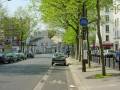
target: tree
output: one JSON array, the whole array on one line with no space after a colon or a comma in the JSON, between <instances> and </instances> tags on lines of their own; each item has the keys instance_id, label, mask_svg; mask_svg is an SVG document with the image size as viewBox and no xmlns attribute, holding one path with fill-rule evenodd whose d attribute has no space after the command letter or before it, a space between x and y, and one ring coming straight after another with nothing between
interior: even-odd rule
<instances>
[{"instance_id":1,"label":"tree","mask_svg":"<svg viewBox=\"0 0 120 90\"><path fill-rule=\"evenodd\" d=\"M42 11L42 19L45 23L49 23L48 24L56 27L60 27L65 29L65 30L69 32L69 27L71 27L74 31L76 34L76 41L77 47L76 52L77 50L77 55L79 54L78 49L79 51L79 38L78 40L79 33L83 32L80 30L79 21L82 14L82 0L63 0L65 1L61 0L51 0L51 2L48 0L42 0L41 2L40 9L41 13ZM88 12L87 18L89 19L89 23L90 25L88 26L91 26L93 22L96 22L97 26L97 33L99 40L100 47L101 51L102 69L103 76L104 74L105 76L105 71L104 60L103 53L102 40L100 32L100 10L106 6L109 6L111 4L112 0L96 0L90 1L92 0L86 0L87 14Z\"/></svg>"},{"instance_id":2,"label":"tree","mask_svg":"<svg viewBox=\"0 0 120 90\"><path fill-rule=\"evenodd\" d=\"M56 31L55 30L48 30L48 37L51 39L54 35L55 37Z\"/></svg>"},{"instance_id":3,"label":"tree","mask_svg":"<svg viewBox=\"0 0 120 90\"><path fill-rule=\"evenodd\" d=\"M26 39L27 38L29 34L30 26L31 18L27 9L26 8L24 9L21 7L19 7L16 11L14 16L18 21L15 23L18 24L19 28L20 31L23 32L23 39Z\"/></svg>"},{"instance_id":4,"label":"tree","mask_svg":"<svg viewBox=\"0 0 120 90\"><path fill-rule=\"evenodd\" d=\"M77 46L76 52L77 50L76 56L77 54L77 58L78 60L79 48L79 41L78 37L79 33L79 21L81 13L81 9L80 11L81 5L81 1L79 0L64 0L66 1L60 0L52 0L51 2L48 0L42 0L41 2L40 9L41 13L42 11L42 20L46 23L52 26L57 27L64 28L66 31L70 26L73 29L76 34L76 46L77 44L76 48ZM69 30L68 31L69 33Z\"/></svg>"},{"instance_id":5,"label":"tree","mask_svg":"<svg viewBox=\"0 0 120 90\"><path fill-rule=\"evenodd\" d=\"M74 44L75 42L76 33L75 33L73 29L70 28L69 31L67 30L64 32L63 41L65 44L70 45Z\"/></svg>"}]
</instances>

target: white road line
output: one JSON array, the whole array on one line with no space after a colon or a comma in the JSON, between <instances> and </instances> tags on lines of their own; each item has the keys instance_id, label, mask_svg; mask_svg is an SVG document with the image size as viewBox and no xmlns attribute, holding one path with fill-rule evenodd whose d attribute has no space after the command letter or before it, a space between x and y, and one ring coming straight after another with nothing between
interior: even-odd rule
<instances>
[{"instance_id":1,"label":"white road line","mask_svg":"<svg viewBox=\"0 0 120 90\"><path fill-rule=\"evenodd\" d=\"M78 88L74 85L73 86L70 82L72 81L67 77L71 77L69 75L68 71L66 71L66 75L68 87L68 90L74 90L74 88ZM72 79L74 77L72 76L71 76Z\"/></svg>"},{"instance_id":2,"label":"white road line","mask_svg":"<svg viewBox=\"0 0 120 90\"><path fill-rule=\"evenodd\" d=\"M53 67L50 67L50 68L47 73L47 75L46 73L43 77L38 83L33 90L41 90L48 78L51 73L52 73Z\"/></svg>"}]
</instances>

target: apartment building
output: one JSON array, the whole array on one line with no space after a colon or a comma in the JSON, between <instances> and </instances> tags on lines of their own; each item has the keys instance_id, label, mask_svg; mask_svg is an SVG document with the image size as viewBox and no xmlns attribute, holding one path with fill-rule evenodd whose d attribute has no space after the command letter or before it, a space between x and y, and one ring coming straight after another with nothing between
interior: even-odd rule
<instances>
[{"instance_id":1,"label":"apartment building","mask_svg":"<svg viewBox=\"0 0 120 90\"><path fill-rule=\"evenodd\" d=\"M103 46L105 49L109 49L118 50L120 47L120 0L113 0L113 5L110 7L105 7L105 8L101 10L101 27L100 25L101 29L101 34L102 38ZM98 37L96 37L96 42L97 46L99 44Z\"/></svg>"},{"instance_id":2,"label":"apartment building","mask_svg":"<svg viewBox=\"0 0 120 90\"><path fill-rule=\"evenodd\" d=\"M114 17L113 15L114 19L114 25L113 23L114 29L114 49L116 50L120 49L120 0L113 0L113 6L114 10L113 8L114 12Z\"/></svg>"},{"instance_id":3,"label":"apartment building","mask_svg":"<svg viewBox=\"0 0 120 90\"><path fill-rule=\"evenodd\" d=\"M34 44L33 48L32 46L32 51L35 53L51 53L55 51L56 45L54 45L55 43L49 38L48 37L48 31L35 31L34 33L34 37L32 39L34 40L31 40L32 42L31 41L32 45Z\"/></svg>"}]
</instances>

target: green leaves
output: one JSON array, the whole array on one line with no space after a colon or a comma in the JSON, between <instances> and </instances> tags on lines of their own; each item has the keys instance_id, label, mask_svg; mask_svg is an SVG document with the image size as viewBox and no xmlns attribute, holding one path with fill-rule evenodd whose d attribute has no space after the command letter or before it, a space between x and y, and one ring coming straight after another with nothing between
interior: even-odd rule
<instances>
[{"instance_id":1,"label":"green leaves","mask_svg":"<svg viewBox=\"0 0 120 90\"><path fill-rule=\"evenodd\" d=\"M48 37L51 39L54 35L55 37L56 31L55 30L48 30Z\"/></svg>"},{"instance_id":2,"label":"green leaves","mask_svg":"<svg viewBox=\"0 0 120 90\"><path fill-rule=\"evenodd\" d=\"M76 43L76 34L73 29L69 28L69 29L65 31L63 39L63 42L66 44L72 44Z\"/></svg>"},{"instance_id":3,"label":"green leaves","mask_svg":"<svg viewBox=\"0 0 120 90\"><path fill-rule=\"evenodd\" d=\"M76 35L72 33L71 32L71 31L75 33L75 31L77 35L79 33L77 33L79 29L78 26L79 28L79 21L82 16L82 7L83 3L82 0L41 0L40 9L42 20L50 26L63 28L64 29L66 33L65 33L64 37L65 43L67 40L67 44L69 40L71 44L71 39L73 43L74 41L75 40L71 38L77 38L75 37ZM89 21L89 22L97 20L96 15L97 15L96 12L96 0L86 0L87 14L88 14L87 17ZM101 6L102 8L106 6L106 5L109 6L112 2L112 0L100 0L101 2ZM92 23L88 26L93 26ZM71 35L69 38L70 33ZM67 39L70 38L70 40ZM96 24L95 22L94 24Z\"/></svg>"}]
</instances>

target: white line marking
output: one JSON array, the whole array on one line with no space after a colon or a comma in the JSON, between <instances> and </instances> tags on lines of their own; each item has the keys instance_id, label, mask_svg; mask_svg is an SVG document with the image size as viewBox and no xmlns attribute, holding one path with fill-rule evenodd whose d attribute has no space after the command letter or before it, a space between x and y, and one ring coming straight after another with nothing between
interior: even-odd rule
<instances>
[{"instance_id":1,"label":"white line marking","mask_svg":"<svg viewBox=\"0 0 120 90\"><path fill-rule=\"evenodd\" d=\"M51 72L52 74L53 67L50 67L50 68L47 73L47 75L46 73L43 77L38 83L33 90L41 90L48 78L50 74ZM51 70L51 68L52 68L52 69Z\"/></svg>"},{"instance_id":2,"label":"white line marking","mask_svg":"<svg viewBox=\"0 0 120 90\"><path fill-rule=\"evenodd\" d=\"M68 87L73 88L77 86L71 85Z\"/></svg>"}]
</instances>

